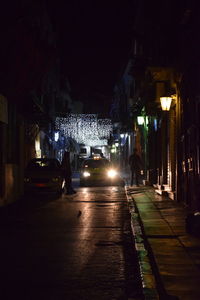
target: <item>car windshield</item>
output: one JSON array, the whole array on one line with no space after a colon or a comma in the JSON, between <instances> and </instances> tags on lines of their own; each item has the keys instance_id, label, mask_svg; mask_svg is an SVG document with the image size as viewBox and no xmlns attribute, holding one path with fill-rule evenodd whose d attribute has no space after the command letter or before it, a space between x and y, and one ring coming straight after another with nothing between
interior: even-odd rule
<instances>
[{"instance_id":1,"label":"car windshield","mask_svg":"<svg viewBox=\"0 0 200 300\"><path fill-rule=\"evenodd\" d=\"M106 167L110 165L110 162L108 160L102 159L98 159L100 160L89 160L85 161L83 165L84 167L93 168L102 168Z\"/></svg>"},{"instance_id":2,"label":"car windshield","mask_svg":"<svg viewBox=\"0 0 200 300\"><path fill-rule=\"evenodd\" d=\"M49 170L54 170L59 168L60 166L58 161L54 160L34 160L36 161L32 161L28 164L27 168L28 170L32 169Z\"/></svg>"}]
</instances>

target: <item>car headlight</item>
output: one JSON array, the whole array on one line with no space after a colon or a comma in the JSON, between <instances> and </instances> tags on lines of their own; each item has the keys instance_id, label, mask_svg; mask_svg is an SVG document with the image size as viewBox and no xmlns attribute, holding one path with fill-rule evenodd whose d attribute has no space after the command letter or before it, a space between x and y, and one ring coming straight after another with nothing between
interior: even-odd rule
<instances>
[{"instance_id":1,"label":"car headlight","mask_svg":"<svg viewBox=\"0 0 200 300\"><path fill-rule=\"evenodd\" d=\"M107 173L108 177L113 178L117 176L117 171L113 169L110 170L109 169Z\"/></svg>"},{"instance_id":2,"label":"car headlight","mask_svg":"<svg viewBox=\"0 0 200 300\"><path fill-rule=\"evenodd\" d=\"M65 180L63 180L62 183L62 189L64 189L65 185Z\"/></svg>"},{"instance_id":3,"label":"car headlight","mask_svg":"<svg viewBox=\"0 0 200 300\"><path fill-rule=\"evenodd\" d=\"M59 177L53 177L52 180L54 182L58 182L59 181Z\"/></svg>"},{"instance_id":4,"label":"car headlight","mask_svg":"<svg viewBox=\"0 0 200 300\"><path fill-rule=\"evenodd\" d=\"M90 173L86 171L84 171L83 174L84 177L89 177L90 175Z\"/></svg>"},{"instance_id":5,"label":"car headlight","mask_svg":"<svg viewBox=\"0 0 200 300\"><path fill-rule=\"evenodd\" d=\"M25 183L30 182L30 178L26 177L25 176L24 181Z\"/></svg>"}]
</instances>

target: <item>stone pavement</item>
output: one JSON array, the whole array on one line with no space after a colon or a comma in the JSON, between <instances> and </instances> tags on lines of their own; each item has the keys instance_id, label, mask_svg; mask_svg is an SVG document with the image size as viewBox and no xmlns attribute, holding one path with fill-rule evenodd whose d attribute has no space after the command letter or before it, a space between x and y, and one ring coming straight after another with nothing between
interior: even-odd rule
<instances>
[{"instance_id":1,"label":"stone pavement","mask_svg":"<svg viewBox=\"0 0 200 300\"><path fill-rule=\"evenodd\" d=\"M139 260L141 274L143 281L143 287L145 299L159 299L163 300L167 299L196 300L200 299L200 238L188 234L185 229L185 225L186 209L180 204L164 196L157 195L152 187L143 186L137 187L126 186L127 199L129 204L129 208L131 213L132 229Z\"/></svg>"}]
</instances>

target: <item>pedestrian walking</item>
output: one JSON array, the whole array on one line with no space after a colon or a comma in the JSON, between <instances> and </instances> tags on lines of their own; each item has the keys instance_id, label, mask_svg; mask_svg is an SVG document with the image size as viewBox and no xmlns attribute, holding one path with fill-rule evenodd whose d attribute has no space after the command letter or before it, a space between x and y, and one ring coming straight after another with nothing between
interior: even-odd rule
<instances>
[{"instance_id":1,"label":"pedestrian walking","mask_svg":"<svg viewBox=\"0 0 200 300\"><path fill-rule=\"evenodd\" d=\"M135 177L135 182L138 187L139 185L139 179L141 172L143 164L142 163L141 157L138 155L137 150L138 149L134 148L133 154L131 154L129 158L129 162L131 173L131 185L132 187L133 183Z\"/></svg>"},{"instance_id":2,"label":"pedestrian walking","mask_svg":"<svg viewBox=\"0 0 200 300\"><path fill-rule=\"evenodd\" d=\"M76 193L72 186L72 174L70 160L70 152L66 151L65 150L63 157L61 165L62 167L63 172L63 176L65 180L65 193L70 195Z\"/></svg>"}]
</instances>

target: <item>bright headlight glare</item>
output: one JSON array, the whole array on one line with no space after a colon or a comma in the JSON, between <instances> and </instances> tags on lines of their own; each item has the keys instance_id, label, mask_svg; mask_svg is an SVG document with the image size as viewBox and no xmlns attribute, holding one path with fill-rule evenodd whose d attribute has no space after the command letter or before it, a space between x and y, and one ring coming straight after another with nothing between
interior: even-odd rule
<instances>
[{"instance_id":1,"label":"bright headlight glare","mask_svg":"<svg viewBox=\"0 0 200 300\"><path fill-rule=\"evenodd\" d=\"M107 173L108 177L112 178L116 176L117 175L117 171L113 169L109 170Z\"/></svg>"},{"instance_id":2,"label":"bright headlight glare","mask_svg":"<svg viewBox=\"0 0 200 300\"><path fill-rule=\"evenodd\" d=\"M86 171L84 171L83 174L84 177L89 177L90 175L90 173Z\"/></svg>"}]
</instances>

